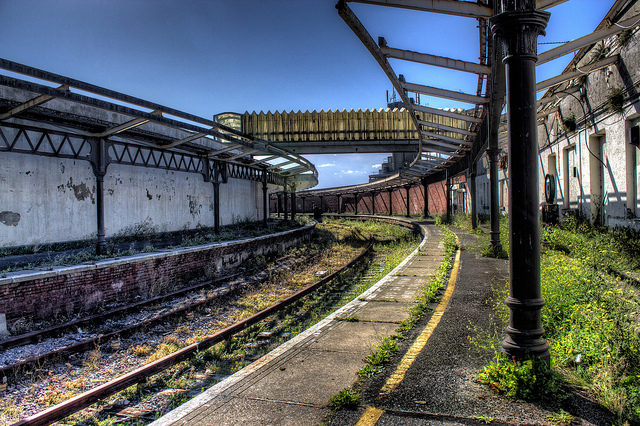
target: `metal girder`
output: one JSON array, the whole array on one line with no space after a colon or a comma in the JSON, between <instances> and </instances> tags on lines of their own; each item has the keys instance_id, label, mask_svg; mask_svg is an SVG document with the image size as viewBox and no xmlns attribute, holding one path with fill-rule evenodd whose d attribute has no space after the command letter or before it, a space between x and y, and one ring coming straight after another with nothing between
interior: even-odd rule
<instances>
[{"instance_id":1,"label":"metal girder","mask_svg":"<svg viewBox=\"0 0 640 426\"><path fill-rule=\"evenodd\" d=\"M41 95L37 97L23 103L19 105L4 113L0 114L0 120L4 120L11 117L16 115L28 109L42 104L51 100L55 98L53 96L45 95ZM69 90L69 85L62 85L57 89L65 90Z\"/></svg>"},{"instance_id":2,"label":"metal girder","mask_svg":"<svg viewBox=\"0 0 640 426\"><path fill-rule=\"evenodd\" d=\"M168 144L162 145L160 145L161 148L165 148L165 149L174 147L182 144L187 143L192 141L206 136L206 134L202 133L196 133L192 135L172 142Z\"/></svg>"},{"instance_id":3,"label":"metal girder","mask_svg":"<svg viewBox=\"0 0 640 426\"><path fill-rule=\"evenodd\" d=\"M467 1L449 0L349 0L349 1L376 5L402 8L420 11L431 12L474 18L490 18L493 14L493 10L489 7Z\"/></svg>"},{"instance_id":4,"label":"metal girder","mask_svg":"<svg viewBox=\"0 0 640 426\"><path fill-rule=\"evenodd\" d=\"M208 155L209 157L216 156L222 153L231 151L235 149L239 149L242 147L234 144L233 146L228 146L224 148L217 150L209 152Z\"/></svg>"},{"instance_id":5,"label":"metal girder","mask_svg":"<svg viewBox=\"0 0 640 426\"><path fill-rule=\"evenodd\" d=\"M580 86L574 86L563 90L554 92L549 95L537 100L537 105L538 107L546 105L559 99L563 97L580 91Z\"/></svg>"},{"instance_id":6,"label":"metal girder","mask_svg":"<svg viewBox=\"0 0 640 426\"><path fill-rule=\"evenodd\" d=\"M290 160L278 164L272 165L269 166L268 169L272 169L280 167L286 165L294 163L296 163L296 161Z\"/></svg>"},{"instance_id":7,"label":"metal girder","mask_svg":"<svg viewBox=\"0 0 640 426\"><path fill-rule=\"evenodd\" d=\"M277 142L278 146L285 148L296 154L320 154L343 153L379 153L402 152L415 152L418 145L418 139L409 140L381 141L374 140L370 141L351 141L329 142L318 141L310 142Z\"/></svg>"},{"instance_id":8,"label":"metal girder","mask_svg":"<svg viewBox=\"0 0 640 426\"><path fill-rule=\"evenodd\" d=\"M548 9L555 6L565 2L569 0L537 0L536 3L536 8L542 10Z\"/></svg>"},{"instance_id":9,"label":"metal girder","mask_svg":"<svg viewBox=\"0 0 640 426\"><path fill-rule=\"evenodd\" d=\"M480 64L445 57L398 49L385 46L381 46L380 48L383 54L387 57L429 65L446 68L459 71L478 74L490 74L490 67Z\"/></svg>"},{"instance_id":10,"label":"metal girder","mask_svg":"<svg viewBox=\"0 0 640 426\"><path fill-rule=\"evenodd\" d=\"M306 170L306 167L302 166L298 166L290 169L283 170L282 172L288 174L286 175L291 176L295 174L299 171L302 170Z\"/></svg>"},{"instance_id":11,"label":"metal girder","mask_svg":"<svg viewBox=\"0 0 640 426\"><path fill-rule=\"evenodd\" d=\"M441 130L472 136L474 136L476 133L468 130L452 127L437 123L430 122L426 121L418 120L418 123L422 126L435 128Z\"/></svg>"},{"instance_id":12,"label":"metal girder","mask_svg":"<svg viewBox=\"0 0 640 426\"><path fill-rule=\"evenodd\" d=\"M459 147L460 145L465 146L471 146L472 142L459 139L447 136L432 132L425 131L421 131L421 134L426 137L435 138L436 140L449 142L451 143L447 145L455 146ZM429 140L430 143L436 141Z\"/></svg>"},{"instance_id":13,"label":"metal girder","mask_svg":"<svg viewBox=\"0 0 640 426\"><path fill-rule=\"evenodd\" d=\"M637 25L640 18L637 14L636 16L627 19L604 29L596 31L592 33L549 50L538 55L537 65L543 64L550 61L587 46L611 36L625 31L630 27Z\"/></svg>"},{"instance_id":14,"label":"metal girder","mask_svg":"<svg viewBox=\"0 0 640 426\"><path fill-rule=\"evenodd\" d=\"M413 108L417 111L438 115L451 118L463 120L468 122L479 123L482 121L481 119L468 115L451 111L447 111L420 105L413 105Z\"/></svg>"},{"instance_id":15,"label":"metal girder","mask_svg":"<svg viewBox=\"0 0 640 426\"><path fill-rule=\"evenodd\" d=\"M235 160L244 156L253 154L257 152L260 152L260 150L256 150L254 149L252 150L244 151L244 152L237 154L231 157L225 159L225 160L230 161Z\"/></svg>"},{"instance_id":16,"label":"metal girder","mask_svg":"<svg viewBox=\"0 0 640 426\"><path fill-rule=\"evenodd\" d=\"M430 141L424 144L423 145L423 150L429 150L427 151L446 153L444 154L452 155L456 152L456 148L452 148L446 149L447 148L433 143L433 141Z\"/></svg>"},{"instance_id":17,"label":"metal girder","mask_svg":"<svg viewBox=\"0 0 640 426\"><path fill-rule=\"evenodd\" d=\"M483 104L489 101L484 97L438 88L413 83L401 82L403 89L407 91L419 93L437 97L459 101L474 104Z\"/></svg>"},{"instance_id":18,"label":"metal girder","mask_svg":"<svg viewBox=\"0 0 640 426\"><path fill-rule=\"evenodd\" d=\"M149 122L149 119L137 118L99 133L94 133L90 136L99 137L105 137L120 133L127 130L134 128Z\"/></svg>"},{"instance_id":19,"label":"metal girder","mask_svg":"<svg viewBox=\"0 0 640 426\"><path fill-rule=\"evenodd\" d=\"M598 70L615 63L619 60L619 55L614 55L609 57L608 57L589 65L585 66L586 70L577 70L572 72L564 73L546 80L536 83L536 91L544 90L566 81L574 79Z\"/></svg>"}]
</instances>

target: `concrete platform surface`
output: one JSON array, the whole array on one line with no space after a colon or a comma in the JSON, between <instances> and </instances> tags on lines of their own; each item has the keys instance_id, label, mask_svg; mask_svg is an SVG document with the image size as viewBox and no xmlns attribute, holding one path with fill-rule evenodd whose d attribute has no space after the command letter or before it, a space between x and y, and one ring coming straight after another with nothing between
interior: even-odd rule
<instances>
[{"instance_id":1,"label":"concrete platform surface","mask_svg":"<svg viewBox=\"0 0 640 426\"><path fill-rule=\"evenodd\" d=\"M399 322L408 317L408 310L412 302L418 295L422 286L439 265L443 255L442 231L434 225L423 225L426 235L420 246L394 270L364 293L317 324L240 371L154 422L154 426L175 424L220 425L255 425L274 424L313 425L321 423L330 412L327 406L330 397L355 383L357 379L357 372L364 364L363 358L370 354L383 339L394 332ZM358 321L343 321L347 317L357 317Z\"/></svg>"}]
</instances>

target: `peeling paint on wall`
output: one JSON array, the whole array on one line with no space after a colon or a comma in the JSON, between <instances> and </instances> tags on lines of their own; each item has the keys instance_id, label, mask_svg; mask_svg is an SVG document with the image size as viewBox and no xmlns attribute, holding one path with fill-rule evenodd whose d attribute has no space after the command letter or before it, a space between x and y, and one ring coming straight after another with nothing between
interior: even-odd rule
<instances>
[{"instance_id":1,"label":"peeling paint on wall","mask_svg":"<svg viewBox=\"0 0 640 426\"><path fill-rule=\"evenodd\" d=\"M82 201L87 198L91 198L92 204L95 204L94 194L92 190L88 188L84 182L77 185L73 185L73 180L71 177L66 185L67 188L72 189L77 200ZM58 190L60 190L60 186L58 186Z\"/></svg>"},{"instance_id":2,"label":"peeling paint on wall","mask_svg":"<svg viewBox=\"0 0 640 426\"><path fill-rule=\"evenodd\" d=\"M190 213L195 219L196 215L199 215L202 207L202 204L198 203L198 198L194 196L188 195L187 196L189 204L189 209Z\"/></svg>"},{"instance_id":3,"label":"peeling paint on wall","mask_svg":"<svg viewBox=\"0 0 640 426\"><path fill-rule=\"evenodd\" d=\"M0 222L7 226L17 226L19 222L21 217L19 213L14 212L10 211L4 211L0 212Z\"/></svg>"},{"instance_id":4,"label":"peeling paint on wall","mask_svg":"<svg viewBox=\"0 0 640 426\"><path fill-rule=\"evenodd\" d=\"M152 200L153 198L152 194L150 193L148 189L146 189L146 195L149 200Z\"/></svg>"}]
</instances>

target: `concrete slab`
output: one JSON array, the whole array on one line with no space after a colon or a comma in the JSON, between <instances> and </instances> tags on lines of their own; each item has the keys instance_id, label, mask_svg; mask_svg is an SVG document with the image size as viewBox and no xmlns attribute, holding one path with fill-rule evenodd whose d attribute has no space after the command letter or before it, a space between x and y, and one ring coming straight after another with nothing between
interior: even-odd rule
<instances>
[{"instance_id":1,"label":"concrete slab","mask_svg":"<svg viewBox=\"0 0 640 426\"><path fill-rule=\"evenodd\" d=\"M200 410L176 424L221 425L254 425L258 426L267 425L318 425L330 411L325 407L318 407L300 404L292 404L284 402L232 397L224 397L221 402L215 410Z\"/></svg>"},{"instance_id":2,"label":"concrete slab","mask_svg":"<svg viewBox=\"0 0 640 426\"><path fill-rule=\"evenodd\" d=\"M357 379L357 372L362 365L362 354L358 352L336 352L309 350L305 350L279 368L275 369L255 383L249 388L242 391L238 396L263 399L275 400L323 406L327 404L331 396L343 389L352 385Z\"/></svg>"},{"instance_id":3,"label":"concrete slab","mask_svg":"<svg viewBox=\"0 0 640 426\"><path fill-rule=\"evenodd\" d=\"M330 332L332 333L321 336L316 342L312 343L309 347L315 350L319 350L349 352L359 353L361 357L370 354L371 352L381 340L393 333L397 327L397 324L389 322L372 322L366 321L348 322L344 321ZM360 309L352 314L360 319L362 315ZM364 307L371 305L373 303L367 303Z\"/></svg>"},{"instance_id":4,"label":"concrete slab","mask_svg":"<svg viewBox=\"0 0 640 426\"><path fill-rule=\"evenodd\" d=\"M355 313L355 317L362 321L383 321L397 323L402 322L410 316L411 303L407 303L392 301L387 301L371 300Z\"/></svg>"}]
</instances>

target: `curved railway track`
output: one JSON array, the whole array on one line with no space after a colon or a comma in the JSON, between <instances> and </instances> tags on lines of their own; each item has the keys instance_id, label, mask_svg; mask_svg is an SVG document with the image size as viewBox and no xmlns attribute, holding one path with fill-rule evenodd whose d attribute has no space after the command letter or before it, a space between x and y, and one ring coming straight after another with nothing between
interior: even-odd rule
<instances>
[{"instance_id":1,"label":"curved railway track","mask_svg":"<svg viewBox=\"0 0 640 426\"><path fill-rule=\"evenodd\" d=\"M372 246L371 241L369 246L347 264L334 272L299 290L277 303L206 337L171 354L124 374L117 378L65 401L46 410L23 419L15 424L48 424L66 417L137 383L143 383L150 377L171 367L220 342L225 341L268 317L275 315L324 285L357 264L370 253ZM118 329L103 333L93 338L64 347L28 360L0 369L0 376L19 373L32 366L47 374L41 367L49 359L58 359L73 352L90 350L104 344L108 339L133 334L141 327L150 327L155 323L159 323L171 316L183 315L198 307L230 294L232 289L223 284L240 274L233 274L176 291L170 295L165 295L100 314L76 320L35 332L27 333L2 342L0 347L5 349L40 340L46 336L59 334L67 330L110 319L114 315L120 315L127 312L139 310L145 306L159 303L188 292L201 291L214 285L218 285L218 291L194 303L151 317L142 324ZM317 253L298 262L313 263L313 257L318 257ZM336 227L343 230L350 227L335 223ZM321 291L332 293L329 288ZM284 258L280 258L276 262L280 263Z\"/></svg>"}]
</instances>

